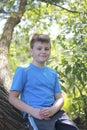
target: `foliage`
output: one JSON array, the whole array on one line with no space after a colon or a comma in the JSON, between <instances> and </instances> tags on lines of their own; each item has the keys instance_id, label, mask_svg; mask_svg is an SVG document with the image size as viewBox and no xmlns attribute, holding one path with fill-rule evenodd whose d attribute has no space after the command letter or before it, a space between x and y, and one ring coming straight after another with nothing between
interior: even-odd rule
<instances>
[{"instance_id":1,"label":"foliage","mask_svg":"<svg viewBox=\"0 0 87 130\"><path fill-rule=\"evenodd\" d=\"M70 0L72 1L67 0L62 2L60 2L60 7L56 0L52 2L51 0L50 1L46 3L39 1L28 1L24 15L21 20L20 24L18 24L14 31L13 37L9 53L9 60L11 68L13 73L18 65L28 62L32 59L31 58L29 54L29 37L34 33L48 33L52 40L52 51L51 56L47 63L50 66L56 69L57 72L59 73L60 83L63 90L67 95L66 97L65 95L65 105L64 107L72 117L73 118L80 116L81 119L86 120L87 120L87 107L86 109L87 103L87 79L86 81L87 73L87 35L86 37L87 29L87 13L86 15L87 6L86 8L87 0L80 1L76 0ZM8 14L10 15L10 12L16 12L17 8L17 7L14 6L14 0L6 1L12 3L7 5L4 0L2 4L0 2L0 7L3 7L3 3ZM12 9L10 8L8 7L12 7Z\"/></svg>"},{"instance_id":2,"label":"foliage","mask_svg":"<svg viewBox=\"0 0 87 130\"><path fill-rule=\"evenodd\" d=\"M57 41L59 41L59 45L61 46L61 50L62 52L60 56L60 60L58 57L59 63L59 65L56 65L55 68L59 73L60 75L61 85L64 91L68 94L69 98L70 98L74 99L70 102L71 104L73 109L71 109L70 114L71 112L72 116L76 115L79 116L84 119L87 120L87 107L86 109L87 103L87 82L86 78L87 74L87 46L86 35L87 29L84 27L87 25L86 21L86 17L81 14L80 15L76 14L77 15L70 14L66 14L66 18L63 20L66 20L60 23L62 26L62 30L61 34L57 37ZM66 85L66 89L65 87Z\"/></svg>"}]
</instances>

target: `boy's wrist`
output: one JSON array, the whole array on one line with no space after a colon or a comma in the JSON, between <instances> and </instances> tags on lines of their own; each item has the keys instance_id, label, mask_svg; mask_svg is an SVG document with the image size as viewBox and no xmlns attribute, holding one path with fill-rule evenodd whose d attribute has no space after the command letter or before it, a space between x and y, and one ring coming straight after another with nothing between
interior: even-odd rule
<instances>
[{"instance_id":1,"label":"boy's wrist","mask_svg":"<svg viewBox=\"0 0 87 130\"><path fill-rule=\"evenodd\" d=\"M56 113L57 113L58 109L55 108L55 106L52 106L51 109L52 116L53 115Z\"/></svg>"}]
</instances>

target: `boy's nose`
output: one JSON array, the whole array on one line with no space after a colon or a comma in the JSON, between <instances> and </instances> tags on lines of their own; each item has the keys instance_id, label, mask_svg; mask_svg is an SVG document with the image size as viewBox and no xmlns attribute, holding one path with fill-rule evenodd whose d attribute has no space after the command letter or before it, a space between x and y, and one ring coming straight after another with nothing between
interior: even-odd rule
<instances>
[{"instance_id":1,"label":"boy's nose","mask_svg":"<svg viewBox=\"0 0 87 130\"><path fill-rule=\"evenodd\" d=\"M42 52L45 53L46 52L45 49L42 49Z\"/></svg>"}]
</instances>

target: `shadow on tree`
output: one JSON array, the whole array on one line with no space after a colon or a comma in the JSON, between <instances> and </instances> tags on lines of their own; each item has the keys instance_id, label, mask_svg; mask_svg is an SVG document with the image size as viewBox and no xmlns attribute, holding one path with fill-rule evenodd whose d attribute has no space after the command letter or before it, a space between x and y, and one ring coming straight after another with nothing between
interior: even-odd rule
<instances>
[{"instance_id":1,"label":"shadow on tree","mask_svg":"<svg viewBox=\"0 0 87 130\"><path fill-rule=\"evenodd\" d=\"M27 130L25 122L22 117L22 113L13 107L8 101L8 92L4 87L0 87L0 130Z\"/></svg>"}]
</instances>

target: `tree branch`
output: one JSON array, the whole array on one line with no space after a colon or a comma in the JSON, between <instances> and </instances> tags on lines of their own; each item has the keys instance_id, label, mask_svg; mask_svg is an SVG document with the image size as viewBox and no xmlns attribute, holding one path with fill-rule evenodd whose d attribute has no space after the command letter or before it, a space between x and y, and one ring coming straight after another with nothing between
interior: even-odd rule
<instances>
[{"instance_id":1,"label":"tree branch","mask_svg":"<svg viewBox=\"0 0 87 130\"><path fill-rule=\"evenodd\" d=\"M20 3L18 12L11 15L8 19L5 25L2 36L0 41L0 45L5 45L9 47L10 45L10 44L12 37L13 30L16 25L20 22L21 18L22 17L24 12L25 12L25 7L27 3L27 0L20 0Z\"/></svg>"},{"instance_id":2,"label":"tree branch","mask_svg":"<svg viewBox=\"0 0 87 130\"><path fill-rule=\"evenodd\" d=\"M53 5L58 7L69 12L74 13L84 13L82 12L77 11L73 10L70 10L62 6L55 2L53 2L46 0L40 0L40 1Z\"/></svg>"}]
</instances>

